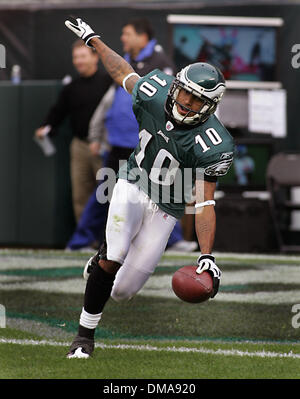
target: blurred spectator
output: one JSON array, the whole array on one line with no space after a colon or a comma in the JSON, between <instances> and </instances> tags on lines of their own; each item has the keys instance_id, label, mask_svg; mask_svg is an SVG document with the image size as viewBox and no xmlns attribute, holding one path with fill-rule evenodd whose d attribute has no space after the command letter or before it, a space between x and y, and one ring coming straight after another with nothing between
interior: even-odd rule
<instances>
[{"instance_id":1,"label":"blurred spectator","mask_svg":"<svg viewBox=\"0 0 300 399\"><path fill-rule=\"evenodd\" d=\"M45 130L50 130L50 135L55 135L59 126L68 115L70 118L70 123L73 137L70 148L71 163L70 174L71 172L72 192L73 208L76 221L78 222L82 212L91 194L96 186L96 174L102 164L99 154L91 154L87 140L89 123L92 116L103 96L110 86L112 81L109 75L102 69L98 67L99 57L91 48L87 47L81 39L77 39L72 46L72 62L79 76L63 87L56 103L52 106L42 124L35 132L36 137L41 138L43 137Z\"/></svg>"},{"instance_id":2,"label":"blurred spectator","mask_svg":"<svg viewBox=\"0 0 300 399\"><path fill-rule=\"evenodd\" d=\"M95 155L106 148L106 129L107 131L107 140L110 146L110 151L104 166L112 169L117 173L120 165L119 161L126 161L138 143L139 128L132 109L132 97L123 88L113 85L100 103L91 120L88 139L90 143L91 153ZM123 25L121 40L125 54L124 58L129 62L140 76L144 76L156 68L160 69L167 73L172 74L175 70L173 63L169 60L162 48L154 37L153 29L147 19L135 19ZM108 209L108 204L99 204L94 191L88 202L81 219L74 233L67 246L68 249L75 250L89 247L98 248L102 241ZM186 243L185 250L193 250L197 248L197 244L183 241L181 227L178 222L170 239L170 245L181 241L182 246Z\"/></svg>"},{"instance_id":3,"label":"blurred spectator","mask_svg":"<svg viewBox=\"0 0 300 399\"><path fill-rule=\"evenodd\" d=\"M234 167L237 183L240 185L247 185L251 181L251 177L255 169L255 163L253 159L248 153L248 151L247 146L243 145L238 145L237 147L237 151L236 158L234 161Z\"/></svg>"}]
</instances>

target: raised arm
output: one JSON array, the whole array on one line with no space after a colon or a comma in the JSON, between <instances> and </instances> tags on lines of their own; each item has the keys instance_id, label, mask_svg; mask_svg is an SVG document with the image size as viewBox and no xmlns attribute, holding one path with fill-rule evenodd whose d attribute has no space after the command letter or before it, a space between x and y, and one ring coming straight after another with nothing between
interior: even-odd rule
<instances>
[{"instance_id":1,"label":"raised arm","mask_svg":"<svg viewBox=\"0 0 300 399\"><path fill-rule=\"evenodd\" d=\"M136 82L139 78L139 76L127 61L114 51L111 49L98 38L91 39L91 43L98 53L103 64L108 73L109 73L116 83L125 88L127 92L131 94L134 86Z\"/></svg>"},{"instance_id":2,"label":"raised arm","mask_svg":"<svg viewBox=\"0 0 300 399\"><path fill-rule=\"evenodd\" d=\"M139 77L139 76L127 61L104 43L100 38L100 35L96 34L91 27L79 18L75 19L71 18L65 21L65 25L84 41L87 46L95 49L99 56L105 68L112 78L118 85L123 86L126 91L131 94L134 86Z\"/></svg>"}]
</instances>

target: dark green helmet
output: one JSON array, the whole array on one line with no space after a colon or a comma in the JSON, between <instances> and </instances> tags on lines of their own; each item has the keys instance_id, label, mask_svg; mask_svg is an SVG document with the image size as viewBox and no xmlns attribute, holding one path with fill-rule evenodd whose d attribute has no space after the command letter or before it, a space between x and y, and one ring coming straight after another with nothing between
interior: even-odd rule
<instances>
[{"instance_id":1,"label":"dark green helmet","mask_svg":"<svg viewBox=\"0 0 300 399\"><path fill-rule=\"evenodd\" d=\"M225 81L223 76L219 69L212 65L207 63L195 63L183 68L177 75L170 87L165 107L167 114L178 123L190 125L196 125L205 122L216 110L217 106L221 99L225 91ZM196 112L192 110L185 115L180 114L177 109L177 97L181 89L188 91L202 100L201 108Z\"/></svg>"}]
</instances>

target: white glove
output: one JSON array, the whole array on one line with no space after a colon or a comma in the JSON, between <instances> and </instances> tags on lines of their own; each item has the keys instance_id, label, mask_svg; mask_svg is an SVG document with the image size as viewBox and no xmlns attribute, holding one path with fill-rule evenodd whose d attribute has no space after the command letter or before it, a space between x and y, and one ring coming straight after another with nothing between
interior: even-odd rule
<instances>
[{"instance_id":1,"label":"white glove","mask_svg":"<svg viewBox=\"0 0 300 399\"><path fill-rule=\"evenodd\" d=\"M216 264L215 265L215 260L214 256L207 254L205 254L200 256L197 260L198 268L196 269L196 273L200 274L204 271L208 271L211 275L213 279L213 293L211 297L212 298L217 294L219 287L221 275L222 274L220 270Z\"/></svg>"},{"instance_id":2,"label":"white glove","mask_svg":"<svg viewBox=\"0 0 300 399\"><path fill-rule=\"evenodd\" d=\"M72 20L67 20L65 21L65 25L71 30L79 37L84 40L85 43L88 47L93 48L93 46L88 44L89 40L95 37L101 38L100 37L100 35L96 34L91 27L79 18L75 19L73 18L69 18Z\"/></svg>"}]
</instances>

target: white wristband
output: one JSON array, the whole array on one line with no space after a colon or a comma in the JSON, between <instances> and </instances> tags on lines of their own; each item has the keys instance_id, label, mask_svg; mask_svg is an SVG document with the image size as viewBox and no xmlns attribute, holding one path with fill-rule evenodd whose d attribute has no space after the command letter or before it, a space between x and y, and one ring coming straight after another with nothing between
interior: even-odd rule
<instances>
[{"instance_id":1,"label":"white wristband","mask_svg":"<svg viewBox=\"0 0 300 399\"><path fill-rule=\"evenodd\" d=\"M195 204L195 208L203 207L206 206L211 205L215 206L215 201L213 200L207 200L207 201L199 203L197 203Z\"/></svg>"},{"instance_id":2,"label":"white wristband","mask_svg":"<svg viewBox=\"0 0 300 399\"><path fill-rule=\"evenodd\" d=\"M128 92L125 85L126 81L132 76L137 76L139 79L140 77L137 73L133 72L129 74L123 79L122 85L125 91Z\"/></svg>"}]
</instances>

